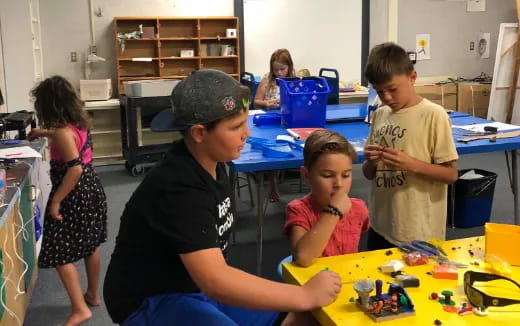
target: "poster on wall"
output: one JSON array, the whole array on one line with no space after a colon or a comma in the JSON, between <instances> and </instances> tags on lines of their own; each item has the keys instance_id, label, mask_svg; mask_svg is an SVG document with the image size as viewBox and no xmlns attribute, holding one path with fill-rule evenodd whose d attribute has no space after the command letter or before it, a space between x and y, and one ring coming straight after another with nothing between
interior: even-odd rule
<instances>
[{"instance_id":1,"label":"poster on wall","mask_svg":"<svg viewBox=\"0 0 520 326\"><path fill-rule=\"evenodd\" d=\"M430 38L430 34L416 34L416 46L417 60L426 60L431 59L431 55L430 51L431 47Z\"/></svg>"},{"instance_id":2,"label":"poster on wall","mask_svg":"<svg viewBox=\"0 0 520 326\"><path fill-rule=\"evenodd\" d=\"M467 3L467 12L482 12L486 11L486 1L484 0L468 0Z\"/></svg>"},{"instance_id":3,"label":"poster on wall","mask_svg":"<svg viewBox=\"0 0 520 326\"><path fill-rule=\"evenodd\" d=\"M479 33L477 44L478 44L478 53L481 59L482 58L489 58L490 54L489 47L490 49L490 33Z\"/></svg>"}]
</instances>

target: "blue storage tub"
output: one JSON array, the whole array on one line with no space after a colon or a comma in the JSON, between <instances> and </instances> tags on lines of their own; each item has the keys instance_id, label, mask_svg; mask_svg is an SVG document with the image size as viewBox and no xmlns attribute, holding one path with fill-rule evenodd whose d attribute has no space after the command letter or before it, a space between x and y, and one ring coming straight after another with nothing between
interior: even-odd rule
<instances>
[{"instance_id":1,"label":"blue storage tub","mask_svg":"<svg viewBox=\"0 0 520 326\"><path fill-rule=\"evenodd\" d=\"M281 120L283 127L290 128L324 127L326 119L326 113L327 99L330 89L325 79L321 77L290 77L286 78L277 78L276 82L280 89L280 107L282 119Z\"/></svg>"}]
</instances>

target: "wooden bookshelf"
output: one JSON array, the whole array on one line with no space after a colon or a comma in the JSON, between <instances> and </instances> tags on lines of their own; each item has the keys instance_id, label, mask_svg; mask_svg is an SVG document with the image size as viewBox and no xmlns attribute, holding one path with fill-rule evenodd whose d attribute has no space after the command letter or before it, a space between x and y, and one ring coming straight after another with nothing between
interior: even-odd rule
<instances>
[{"instance_id":1,"label":"wooden bookshelf","mask_svg":"<svg viewBox=\"0 0 520 326\"><path fill-rule=\"evenodd\" d=\"M119 93L124 94L123 82L144 79L182 79L195 69L216 69L224 72L239 80L240 70L239 25L238 17L114 17L114 26L116 49L118 84ZM193 56L187 57L181 57L181 50L193 50ZM235 29L235 37L227 37L226 29ZM145 32L141 34L140 24ZM229 50L226 54L222 48ZM130 35L135 38L127 39Z\"/></svg>"}]
</instances>

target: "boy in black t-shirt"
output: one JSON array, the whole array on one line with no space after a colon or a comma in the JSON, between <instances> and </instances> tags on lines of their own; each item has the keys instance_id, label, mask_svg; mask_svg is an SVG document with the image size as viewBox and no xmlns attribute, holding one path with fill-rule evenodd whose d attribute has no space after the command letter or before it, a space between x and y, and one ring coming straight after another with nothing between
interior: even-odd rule
<instances>
[{"instance_id":1,"label":"boy in black t-shirt","mask_svg":"<svg viewBox=\"0 0 520 326\"><path fill-rule=\"evenodd\" d=\"M109 313L113 321L126 326L143 325L271 325L278 317L278 313L270 311L308 311L330 303L336 299L341 287L341 280L335 272L320 272L301 287L266 280L229 266L224 257L228 247L229 233L234 221L231 190L223 163L238 158L249 134L248 123L249 90L224 73L213 70L201 70L192 73L175 87L171 97L173 109L158 115L151 124L154 129L171 130L182 130L184 138L175 142L163 161L150 171L131 197L123 213L115 247L104 283L104 296ZM298 324L297 315L290 313L283 324Z\"/></svg>"}]
</instances>

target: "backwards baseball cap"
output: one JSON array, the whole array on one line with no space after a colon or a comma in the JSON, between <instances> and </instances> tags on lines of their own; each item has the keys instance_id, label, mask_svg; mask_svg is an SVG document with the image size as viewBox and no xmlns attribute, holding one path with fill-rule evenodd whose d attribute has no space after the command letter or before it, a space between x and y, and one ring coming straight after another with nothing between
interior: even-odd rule
<instances>
[{"instance_id":1,"label":"backwards baseball cap","mask_svg":"<svg viewBox=\"0 0 520 326\"><path fill-rule=\"evenodd\" d=\"M194 71L175 86L171 94L170 100L172 105L171 109L164 110L155 116L151 123L151 129L154 131L176 131L186 129L195 124L204 124L220 120L230 116L243 109L249 107L250 101L250 91L248 87L242 85L232 77L220 71L209 69Z\"/></svg>"}]
</instances>

